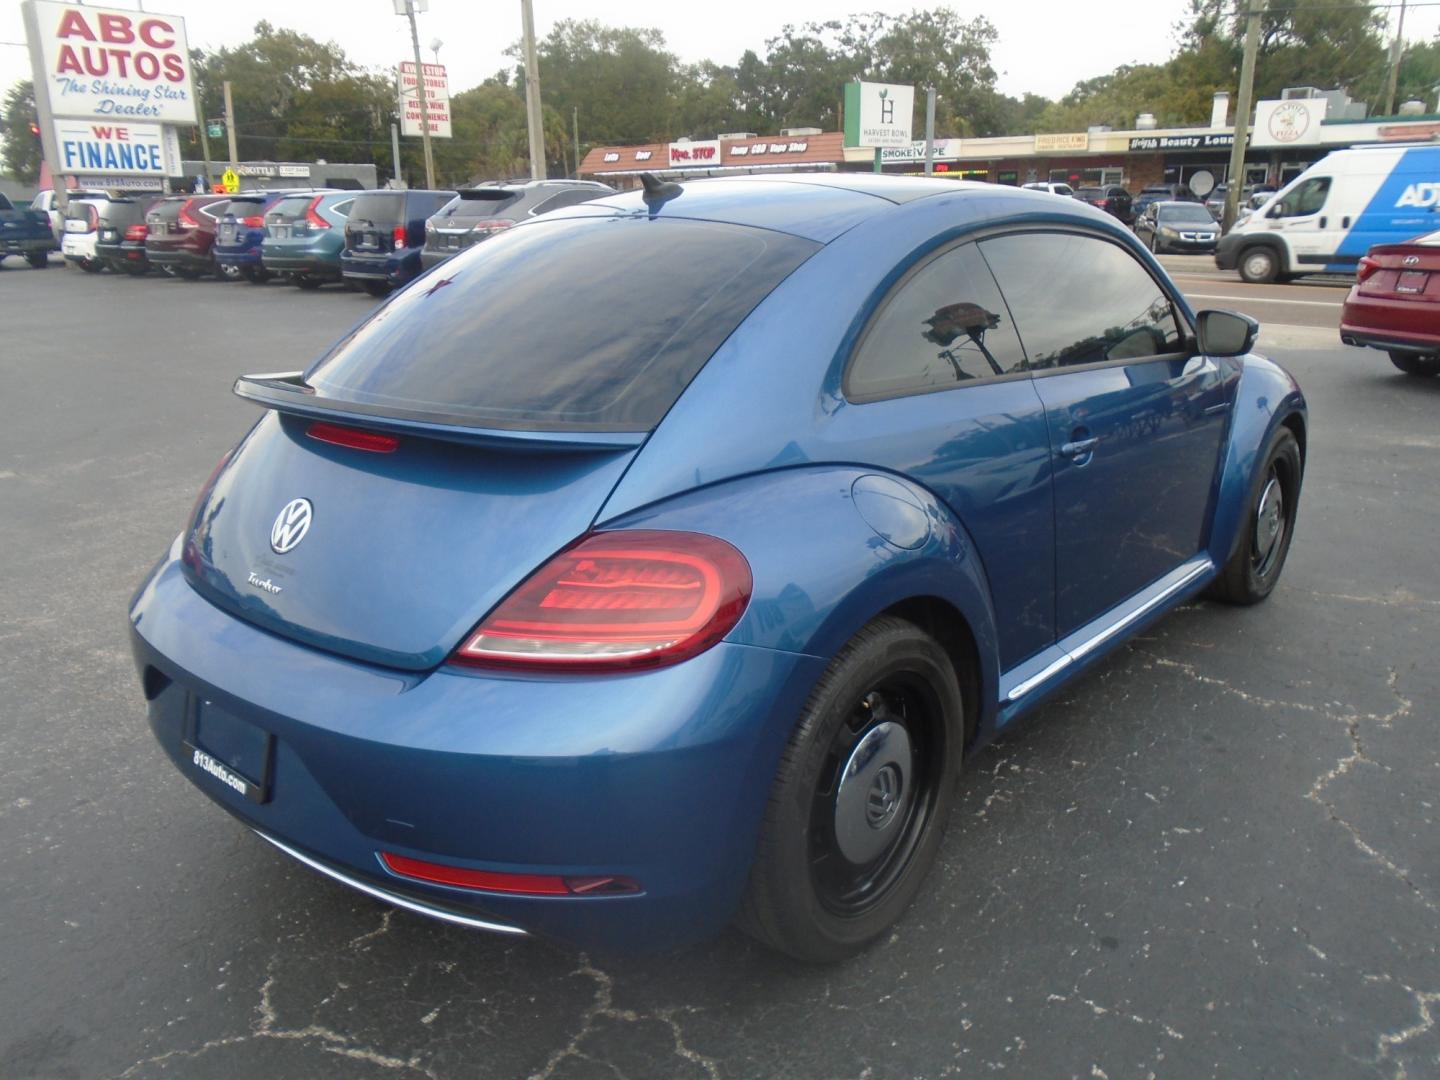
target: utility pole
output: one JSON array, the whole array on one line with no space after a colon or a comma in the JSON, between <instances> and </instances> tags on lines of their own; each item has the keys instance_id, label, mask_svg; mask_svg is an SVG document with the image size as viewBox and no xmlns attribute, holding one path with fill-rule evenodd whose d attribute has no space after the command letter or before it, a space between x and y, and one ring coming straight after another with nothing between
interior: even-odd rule
<instances>
[{"instance_id":1,"label":"utility pole","mask_svg":"<svg viewBox=\"0 0 1440 1080\"><path fill-rule=\"evenodd\" d=\"M578 127L578 106L572 106L573 131L575 158L575 178L580 179L580 143Z\"/></svg>"},{"instance_id":2,"label":"utility pole","mask_svg":"<svg viewBox=\"0 0 1440 1080\"><path fill-rule=\"evenodd\" d=\"M196 110L202 149L202 154L204 165L204 189L208 194L211 184L211 158L209 145L208 120L205 115L203 87L197 77L196 84Z\"/></svg>"},{"instance_id":3,"label":"utility pole","mask_svg":"<svg viewBox=\"0 0 1440 1080\"><path fill-rule=\"evenodd\" d=\"M401 165L399 141L399 124L392 122L391 127L391 134L393 169L393 180L396 185L403 186L404 182L401 170Z\"/></svg>"},{"instance_id":4,"label":"utility pole","mask_svg":"<svg viewBox=\"0 0 1440 1080\"><path fill-rule=\"evenodd\" d=\"M410 28L416 72L417 90L421 114L422 136L427 188L432 190L436 187L430 130L428 102L428 91L426 87L416 21L416 0L405 0L405 6Z\"/></svg>"},{"instance_id":5,"label":"utility pole","mask_svg":"<svg viewBox=\"0 0 1440 1080\"><path fill-rule=\"evenodd\" d=\"M1390 70L1383 115L1393 115L1396 103L1399 70L1403 55L1403 32L1406 10L1406 0L1401 0L1397 31L1392 45Z\"/></svg>"},{"instance_id":6,"label":"utility pole","mask_svg":"<svg viewBox=\"0 0 1440 1080\"><path fill-rule=\"evenodd\" d=\"M523 45L523 61L525 66L527 125L532 179L545 179L546 167L538 69L534 30L532 0L521 0Z\"/></svg>"},{"instance_id":7,"label":"utility pole","mask_svg":"<svg viewBox=\"0 0 1440 1080\"><path fill-rule=\"evenodd\" d=\"M1239 89L1234 120L1234 136L1227 178L1227 190L1222 219L1222 232L1228 232L1235 222L1244 185L1244 164L1248 140L1251 107L1261 16L1256 0L1249 0L1249 6Z\"/></svg>"},{"instance_id":8,"label":"utility pole","mask_svg":"<svg viewBox=\"0 0 1440 1080\"><path fill-rule=\"evenodd\" d=\"M231 83L228 79L223 84L223 91L225 115L225 122L228 138L229 166L232 171L238 163L237 139L234 121ZM210 179L207 175L207 187Z\"/></svg>"}]
</instances>

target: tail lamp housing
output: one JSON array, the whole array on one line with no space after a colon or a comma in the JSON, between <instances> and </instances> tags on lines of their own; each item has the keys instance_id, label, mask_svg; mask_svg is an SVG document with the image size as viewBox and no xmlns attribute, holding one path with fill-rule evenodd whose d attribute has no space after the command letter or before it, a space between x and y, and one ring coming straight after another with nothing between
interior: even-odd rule
<instances>
[{"instance_id":1,"label":"tail lamp housing","mask_svg":"<svg viewBox=\"0 0 1440 1080\"><path fill-rule=\"evenodd\" d=\"M753 582L749 564L738 550L724 540L704 534L652 529L589 533L540 567L480 622L449 659L463 666L558 671L617 671L665 666L693 657L718 643L737 624L751 596Z\"/></svg>"},{"instance_id":2,"label":"tail lamp housing","mask_svg":"<svg viewBox=\"0 0 1440 1080\"><path fill-rule=\"evenodd\" d=\"M148 234L149 226L142 224L132 224L126 228L124 235L124 239L128 241L144 241Z\"/></svg>"},{"instance_id":3,"label":"tail lamp housing","mask_svg":"<svg viewBox=\"0 0 1440 1080\"><path fill-rule=\"evenodd\" d=\"M200 222L192 215L191 210L193 206L193 199L183 204L178 213L177 218L178 223L184 227L189 228L200 228Z\"/></svg>"},{"instance_id":4,"label":"tail lamp housing","mask_svg":"<svg viewBox=\"0 0 1440 1080\"><path fill-rule=\"evenodd\" d=\"M249 215L240 219L240 224L247 228L263 228L265 224L263 215Z\"/></svg>"},{"instance_id":5,"label":"tail lamp housing","mask_svg":"<svg viewBox=\"0 0 1440 1080\"><path fill-rule=\"evenodd\" d=\"M1362 257L1357 264L1357 283L1363 283L1381 269L1379 261L1367 255Z\"/></svg>"},{"instance_id":6,"label":"tail lamp housing","mask_svg":"<svg viewBox=\"0 0 1440 1080\"><path fill-rule=\"evenodd\" d=\"M403 224L394 226L392 233L393 246L398 249L407 246L407 239L408 231L406 225Z\"/></svg>"},{"instance_id":7,"label":"tail lamp housing","mask_svg":"<svg viewBox=\"0 0 1440 1080\"><path fill-rule=\"evenodd\" d=\"M331 227L329 222L318 213L318 207L324 196L316 196L307 207L305 214L305 220L311 229L327 230Z\"/></svg>"}]
</instances>

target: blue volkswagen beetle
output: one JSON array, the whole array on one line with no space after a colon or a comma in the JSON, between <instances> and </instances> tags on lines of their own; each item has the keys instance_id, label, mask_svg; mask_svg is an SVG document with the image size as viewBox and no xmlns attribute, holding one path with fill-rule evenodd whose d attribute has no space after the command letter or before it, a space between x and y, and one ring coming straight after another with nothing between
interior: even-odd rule
<instances>
[{"instance_id":1,"label":"blue volkswagen beetle","mask_svg":"<svg viewBox=\"0 0 1440 1080\"><path fill-rule=\"evenodd\" d=\"M1080 203L1002 186L835 174L658 184L537 219L458 256L397 294L304 371L242 377L235 391L265 412L203 487L189 522L132 600L133 642L154 735L184 776L272 845L331 878L406 909L471 927L593 944L661 947L707 935L731 920L773 947L809 960L837 960L865 946L902 915L934 861L964 760L979 746L1174 606L1199 593L1251 605L1274 589L1293 535L1306 444L1306 405L1292 377L1251 350L1258 327L1242 315L1192 311L1165 273L1114 218Z\"/></svg>"}]
</instances>

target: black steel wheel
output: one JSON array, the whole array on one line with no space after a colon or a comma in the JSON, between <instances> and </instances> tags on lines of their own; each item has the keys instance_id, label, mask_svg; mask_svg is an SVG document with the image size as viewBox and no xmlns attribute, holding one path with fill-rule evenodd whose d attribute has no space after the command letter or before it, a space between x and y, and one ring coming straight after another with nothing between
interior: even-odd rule
<instances>
[{"instance_id":1,"label":"black steel wheel","mask_svg":"<svg viewBox=\"0 0 1440 1080\"><path fill-rule=\"evenodd\" d=\"M1263 460L1264 464L1253 485L1239 541L1226 565L1210 588L1210 596L1234 604L1249 605L1265 599L1277 584L1292 542L1304 465L1297 440L1289 429L1282 426L1272 435Z\"/></svg>"},{"instance_id":2,"label":"black steel wheel","mask_svg":"<svg viewBox=\"0 0 1440 1080\"><path fill-rule=\"evenodd\" d=\"M778 767L739 920L741 927L765 944L803 960L828 963L853 955L888 930L916 895L936 855L954 796L964 730L962 699L956 673L945 650L919 626L894 616L881 616L863 628L837 654L812 691Z\"/></svg>"}]
</instances>

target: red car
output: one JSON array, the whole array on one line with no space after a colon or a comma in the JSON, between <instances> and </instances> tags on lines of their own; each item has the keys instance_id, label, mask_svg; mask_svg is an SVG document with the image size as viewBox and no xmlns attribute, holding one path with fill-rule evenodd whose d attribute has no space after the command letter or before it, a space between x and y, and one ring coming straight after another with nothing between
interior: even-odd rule
<instances>
[{"instance_id":1,"label":"red car","mask_svg":"<svg viewBox=\"0 0 1440 1080\"><path fill-rule=\"evenodd\" d=\"M219 219L231 199L227 194L165 197L154 204L146 214L148 233L145 243L147 257L150 263L173 275L192 280L212 273L223 281L238 277L238 272L228 273L216 262L213 251Z\"/></svg>"},{"instance_id":2,"label":"red car","mask_svg":"<svg viewBox=\"0 0 1440 1080\"><path fill-rule=\"evenodd\" d=\"M1399 244L1375 245L1358 263L1356 283L1347 297L1342 313L1340 330L1343 343L1386 350L1395 366L1409 375L1426 376L1440 375L1440 230Z\"/></svg>"}]
</instances>

